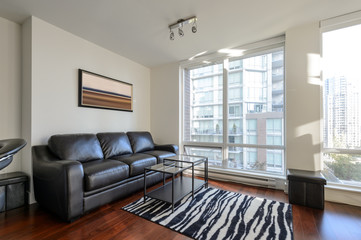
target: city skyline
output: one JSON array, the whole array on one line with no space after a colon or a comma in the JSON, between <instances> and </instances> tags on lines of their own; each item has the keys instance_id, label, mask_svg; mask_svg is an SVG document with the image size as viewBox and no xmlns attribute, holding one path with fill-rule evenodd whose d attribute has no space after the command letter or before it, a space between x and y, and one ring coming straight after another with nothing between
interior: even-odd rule
<instances>
[{"instance_id":1,"label":"city skyline","mask_svg":"<svg viewBox=\"0 0 361 240\"><path fill-rule=\"evenodd\" d=\"M359 90L355 85L353 80L351 80L344 75L340 76L333 76L326 79L325 78L324 87L324 148L345 148L350 149L361 148L361 96Z\"/></svg>"}]
</instances>

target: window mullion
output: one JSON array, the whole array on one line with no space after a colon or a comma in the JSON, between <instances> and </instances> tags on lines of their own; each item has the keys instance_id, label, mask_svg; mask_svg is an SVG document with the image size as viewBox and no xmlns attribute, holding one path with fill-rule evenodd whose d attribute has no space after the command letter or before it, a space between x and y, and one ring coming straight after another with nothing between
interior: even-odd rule
<instances>
[{"instance_id":1,"label":"window mullion","mask_svg":"<svg viewBox=\"0 0 361 240\"><path fill-rule=\"evenodd\" d=\"M352 149L336 148L323 148L322 151L324 153L329 153L346 154L354 154L361 155L361 150L359 149Z\"/></svg>"},{"instance_id":2,"label":"window mullion","mask_svg":"<svg viewBox=\"0 0 361 240\"><path fill-rule=\"evenodd\" d=\"M227 145L228 139L228 81L229 63L228 59L225 59L223 63L223 160L224 162L227 158L228 160L228 149Z\"/></svg>"}]
</instances>

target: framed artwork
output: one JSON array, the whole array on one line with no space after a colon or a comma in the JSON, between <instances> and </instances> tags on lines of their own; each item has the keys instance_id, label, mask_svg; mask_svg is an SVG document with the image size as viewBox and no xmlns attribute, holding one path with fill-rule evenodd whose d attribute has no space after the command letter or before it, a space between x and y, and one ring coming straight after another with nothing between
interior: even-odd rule
<instances>
[{"instance_id":1,"label":"framed artwork","mask_svg":"<svg viewBox=\"0 0 361 240\"><path fill-rule=\"evenodd\" d=\"M124 82L80 69L79 70L79 107L86 107L116 110L133 112L133 85L129 83Z\"/></svg>"}]
</instances>

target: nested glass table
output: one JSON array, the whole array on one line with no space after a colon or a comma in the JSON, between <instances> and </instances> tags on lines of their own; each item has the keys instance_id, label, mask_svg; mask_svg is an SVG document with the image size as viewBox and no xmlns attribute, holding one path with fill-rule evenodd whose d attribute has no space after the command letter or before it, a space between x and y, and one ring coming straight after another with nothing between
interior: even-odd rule
<instances>
[{"instance_id":1,"label":"nested glass table","mask_svg":"<svg viewBox=\"0 0 361 240\"><path fill-rule=\"evenodd\" d=\"M156 199L167 202L172 204L172 213L174 210L174 204L176 203L189 193L192 193L192 198L194 198L194 192L201 188L203 186L208 187L208 157L185 155L176 155L176 156L165 158L163 162L159 164L144 168L144 203L147 197ZM153 171L163 173L163 185L160 187L152 191L147 193L146 188L146 179L148 171ZM204 163L204 180L194 178L194 166ZM183 176L183 171L188 170L186 169L191 169L192 173L192 177L187 177ZM172 177L172 181L165 183L165 175L169 173ZM177 174L180 174L180 177L176 178Z\"/></svg>"}]
</instances>

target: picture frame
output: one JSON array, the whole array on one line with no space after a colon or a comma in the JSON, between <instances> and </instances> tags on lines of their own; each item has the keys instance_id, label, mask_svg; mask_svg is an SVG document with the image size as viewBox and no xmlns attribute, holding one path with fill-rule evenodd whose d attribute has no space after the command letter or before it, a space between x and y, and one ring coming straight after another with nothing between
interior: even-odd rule
<instances>
[{"instance_id":1,"label":"picture frame","mask_svg":"<svg viewBox=\"0 0 361 240\"><path fill-rule=\"evenodd\" d=\"M133 85L125 82L101 75L81 69L78 70L79 80L79 96L78 107L84 107L106 109L124 111L133 112Z\"/></svg>"}]
</instances>

